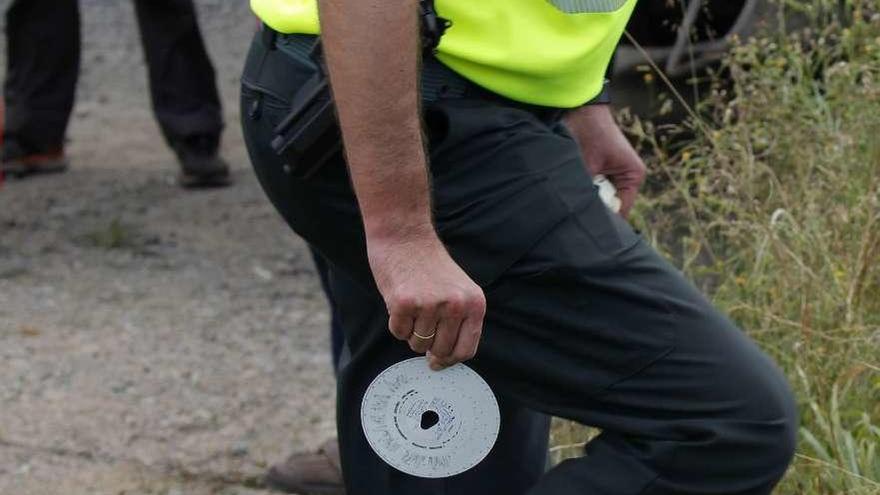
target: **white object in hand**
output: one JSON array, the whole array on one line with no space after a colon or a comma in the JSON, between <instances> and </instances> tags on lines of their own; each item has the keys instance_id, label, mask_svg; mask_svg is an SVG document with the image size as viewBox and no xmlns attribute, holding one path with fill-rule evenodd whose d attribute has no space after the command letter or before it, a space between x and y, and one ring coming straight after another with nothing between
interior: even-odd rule
<instances>
[{"instance_id":1,"label":"white object in hand","mask_svg":"<svg viewBox=\"0 0 880 495\"><path fill-rule=\"evenodd\" d=\"M416 357L394 364L378 375L366 390L361 406L361 420L364 433L369 444L379 457L391 466L410 475L427 478L442 478L456 475L474 467L488 455L496 441L500 428L500 410L494 394L487 383L472 368L460 363L440 371L431 371L425 357Z\"/></svg>"},{"instance_id":2,"label":"white object in hand","mask_svg":"<svg viewBox=\"0 0 880 495\"><path fill-rule=\"evenodd\" d=\"M619 213L621 208L621 200L617 195L617 191L614 185L605 176L600 174L595 176L593 180L594 184L599 188L599 195L601 199L607 207L616 213Z\"/></svg>"}]
</instances>

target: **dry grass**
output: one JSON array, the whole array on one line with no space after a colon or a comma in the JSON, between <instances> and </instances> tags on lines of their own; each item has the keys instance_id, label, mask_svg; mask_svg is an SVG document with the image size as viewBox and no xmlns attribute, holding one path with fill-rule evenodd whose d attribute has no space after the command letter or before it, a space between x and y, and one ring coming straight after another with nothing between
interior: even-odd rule
<instances>
[{"instance_id":1,"label":"dry grass","mask_svg":"<svg viewBox=\"0 0 880 495\"><path fill-rule=\"evenodd\" d=\"M761 38L740 41L725 63L729 81L717 84L700 111L700 122L692 121L677 129L659 129L624 115L627 124L651 159L652 186L638 208L635 222L761 344L785 368L800 400L802 420L798 458L776 493L798 495L838 494L857 495L880 494L880 265L880 14L876 3L849 1L841 8L826 0L786 2L783 13L801 12L812 27L792 34L781 28ZM576 454L588 431L561 421L554 428L555 459Z\"/></svg>"}]
</instances>

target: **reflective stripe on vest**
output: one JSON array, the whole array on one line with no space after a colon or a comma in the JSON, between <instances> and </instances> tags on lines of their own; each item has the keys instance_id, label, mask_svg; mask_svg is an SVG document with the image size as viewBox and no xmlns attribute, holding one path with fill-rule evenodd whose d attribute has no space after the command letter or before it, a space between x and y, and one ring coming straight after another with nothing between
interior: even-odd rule
<instances>
[{"instance_id":1,"label":"reflective stripe on vest","mask_svg":"<svg viewBox=\"0 0 880 495\"><path fill-rule=\"evenodd\" d=\"M619 10L625 5L627 0L547 0L552 4L564 12L569 13L592 13L613 12Z\"/></svg>"}]
</instances>

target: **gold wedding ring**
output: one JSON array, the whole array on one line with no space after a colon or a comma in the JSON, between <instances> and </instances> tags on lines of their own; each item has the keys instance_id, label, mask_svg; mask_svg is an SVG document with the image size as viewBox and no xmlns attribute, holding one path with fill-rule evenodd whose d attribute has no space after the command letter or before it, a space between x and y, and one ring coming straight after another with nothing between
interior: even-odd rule
<instances>
[{"instance_id":1,"label":"gold wedding ring","mask_svg":"<svg viewBox=\"0 0 880 495\"><path fill-rule=\"evenodd\" d=\"M414 331L413 330L413 335L420 339L424 340L428 340L432 339L436 335L436 331L427 336L423 336Z\"/></svg>"}]
</instances>

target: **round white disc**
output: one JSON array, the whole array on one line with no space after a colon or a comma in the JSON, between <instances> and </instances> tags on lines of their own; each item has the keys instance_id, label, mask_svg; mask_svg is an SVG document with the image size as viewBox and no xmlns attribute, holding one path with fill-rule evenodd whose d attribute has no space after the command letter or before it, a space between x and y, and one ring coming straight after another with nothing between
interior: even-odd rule
<instances>
[{"instance_id":1,"label":"round white disc","mask_svg":"<svg viewBox=\"0 0 880 495\"><path fill-rule=\"evenodd\" d=\"M500 425L500 414L497 400L487 383L472 369L461 363L441 371L432 371L425 357L417 357L400 362L386 369L368 387L361 405L361 419L364 432L371 447L386 463L407 474L427 478L449 477L471 469L484 459L491 450L498 436Z\"/></svg>"}]
</instances>

